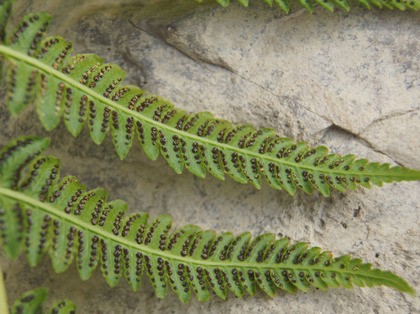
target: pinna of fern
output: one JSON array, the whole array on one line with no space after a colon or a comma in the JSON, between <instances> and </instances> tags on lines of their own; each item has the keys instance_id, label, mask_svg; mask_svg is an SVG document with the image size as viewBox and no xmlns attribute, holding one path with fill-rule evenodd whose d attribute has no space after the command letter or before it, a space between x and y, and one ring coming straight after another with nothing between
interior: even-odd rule
<instances>
[{"instance_id":1,"label":"pinna of fern","mask_svg":"<svg viewBox=\"0 0 420 314\"><path fill-rule=\"evenodd\" d=\"M240 183L250 182L259 190L263 178L274 188L284 190L293 195L299 188L310 195L315 190L328 197L331 188L343 191L347 189L356 190L358 185L368 188L373 184L380 186L385 182L420 180L420 171L356 158L353 154L342 156L330 153L326 147L309 148L305 142L294 143L291 139L281 137L272 129L255 130L251 125L233 125L228 121L215 118L209 111L189 115L181 109L177 108L169 101L157 96L148 95L137 86L120 86L126 73L116 64L103 64L103 59L92 54L69 56L73 45L59 36L43 38L51 19L47 13L28 14L5 43L0 43L0 56L6 60L7 104L12 114L17 114L26 106L34 102L39 118L46 129L51 131L58 125L62 117L69 131L76 137L87 123L93 142L100 144L110 129L117 153L121 159L125 158L135 138L139 140L146 155L154 160L161 154L177 173L181 173L184 167L199 177L205 177L207 172L224 181L225 173ZM7 13L7 1L0 5L0 12Z\"/></svg>"},{"instance_id":2,"label":"pinna of fern","mask_svg":"<svg viewBox=\"0 0 420 314\"><path fill-rule=\"evenodd\" d=\"M291 244L289 238L275 239L274 234L263 234L253 239L249 232L234 236L228 232L217 235L214 231L201 229L193 225L187 225L170 234L173 219L168 215L162 215L150 222L147 213L137 213L124 217L128 205L121 200L107 201L107 192L100 188L88 192L75 177L69 176L59 180L60 170L60 161L53 157L40 155L49 142L46 138L24 137L12 141L2 149L0 156L0 233L1 245L9 257L16 257L23 248L30 265L35 266L45 253L49 253L55 272L64 272L75 258L81 279L87 280L98 265L109 285L115 286L123 275L134 291L138 289L145 274L149 277L157 296L163 298L170 286L182 302L188 302L193 291L201 302L210 298L210 289L218 296L225 300L229 289L239 298L246 293L255 294L258 287L272 297L278 288L291 292L308 291L312 285L325 291L329 287L343 287L384 285L414 295L414 290L401 278L390 272L371 268L372 264L364 264L360 258L353 259L347 255L336 258L330 253L302 242Z\"/></svg>"},{"instance_id":3,"label":"pinna of fern","mask_svg":"<svg viewBox=\"0 0 420 314\"><path fill-rule=\"evenodd\" d=\"M47 289L43 288L37 288L30 291L25 292L14 304L11 313L14 314L28 314L45 313L44 308L44 303L46 302L47 294ZM66 300L55 302L48 314L76 314L76 307L72 301ZM6 312L2 314L7 314Z\"/></svg>"},{"instance_id":4,"label":"pinna of fern","mask_svg":"<svg viewBox=\"0 0 420 314\"><path fill-rule=\"evenodd\" d=\"M355 0L364 6L368 9L371 9L372 5L374 5L380 8L385 7L391 9L397 8L400 10L404 10L407 8L417 11L420 7L420 0L411 0L406 1L396 0ZM339 7L347 11L350 11L350 6L347 0L313 0L297 0L297 2L305 8L308 12L313 13L313 6L314 2L324 8L332 12L334 11L335 4ZM288 0L262 0L270 6L275 4L282 9L285 13L289 13L290 5ZM215 0L222 6L226 7L230 4L231 0ZM249 0L236 0L241 4L246 7L249 5ZM195 0L200 3L204 0Z\"/></svg>"}]
</instances>

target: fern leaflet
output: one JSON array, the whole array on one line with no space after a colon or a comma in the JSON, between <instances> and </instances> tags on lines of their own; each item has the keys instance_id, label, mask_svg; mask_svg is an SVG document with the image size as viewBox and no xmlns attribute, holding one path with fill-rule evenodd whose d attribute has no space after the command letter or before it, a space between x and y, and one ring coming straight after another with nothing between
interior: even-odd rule
<instances>
[{"instance_id":1,"label":"fern leaflet","mask_svg":"<svg viewBox=\"0 0 420 314\"><path fill-rule=\"evenodd\" d=\"M418 0L405 1L395 0L355 0L364 6L369 9L374 5L380 8L385 7L391 9L397 8L400 10L405 10L407 7L416 11L420 8L420 1ZM351 10L347 0L313 0L298 0L298 3L304 7L308 12L313 13L313 6L314 2L324 8L332 12L334 11L334 6L335 4L347 11ZM271 7L275 3L279 7L286 13L289 13L290 5L288 0L263 0ZM226 7L230 4L230 0L217 0L218 3L224 7ZM247 7L249 3L249 0L236 0L244 6ZM200 3L204 0L195 0Z\"/></svg>"},{"instance_id":2,"label":"fern leaflet","mask_svg":"<svg viewBox=\"0 0 420 314\"><path fill-rule=\"evenodd\" d=\"M188 302L193 291L201 301L210 299L209 286L217 296L225 299L229 289L239 298L246 292L253 296L258 286L270 296L274 296L277 287L290 292L308 291L312 285L325 291L328 287L343 287L383 285L414 294L414 290L401 278L390 272L371 268L371 264L363 264L361 259L352 259L347 255L336 258L317 247L309 248L307 243L290 244L287 238L276 240L274 234L264 234L252 239L249 232L234 237L230 232L217 235L214 231L201 229L193 225L187 225L170 234L173 219L168 215L163 215L150 222L146 213L138 213L123 217L128 207L122 200L107 202L107 192L99 188L88 192L75 177L66 177L59 182L60 162L53 157L37 155L49 144L46 139L31 137L16 139L2 150L0 161L0 237L4 249L9 256L16 257L22 245L30 265L35 266L46 252L50 255L54 269L58 272L66 270L75 258L81 279L87 280L98 265L110 286L115 286L124 274L133 290L138 290L144 273L148 275L158 297L163 298L171 286L181 301ZM30 168L26 178L22 178L22 172L29 162Z\"/></svg>"},{"instance_id":3,"label":"fern leaflet","mask_svg":"<svg viewBox=\"0 0 420 314\"><path fill-rule=\"evenodd\" d=\"M43 288L39 288L29 291L23 294L20 299L15 302L12 309L12 314L27 314L44 313L44 304L46 300L47 296L47 289ZM76 314L76 307L70 300L65 300L56 302L52 307L49 313L52 314Z\"/></svg>"},{"instance_id":4,"label":"fern leaflet","mask_svg":"<svg viewBox=\"0 0 420 314\"><path fill-rule=\"evenodd\" d=\"M57 126L62 116L69 131L76 137L86 121L93 141L100 145L110 128L117 153L121 159L125 158L136 136L139 140L145 153L154 161L161 153L176 173L181 173L184 167L199 177L205 177L207 171L223 181L226 173L240 183L250 182L259 190L263 176L272 187L285 190L293 195L298 188L309 194L316 190L328 197L331 187L343 191L347 189L356 190L358 185L370 188L372 183L379 186L386 182L409 180L420 180L420 171L375 162L369 163L368 159L358 159L353 155L342 156L329 153L326 147L309 148L305 142L293 143L289 138L280 138L273 129L256 130L250 125L233 125L228 121L214 118L211 113L205 112L189 115L168 101L157 96L146 96L144 91L135 86L119 86L126 73L116 64L104 64L102 59L92 54L69 57L73 45L58 36L43 39L51 18L45 12L26 16L6 44L0 44L0 52L9 62L7 74L7 102L11 112L16 115L27 105L35 101L39 118L46 129L51 130Z\"/></svg>"}]
</instances>

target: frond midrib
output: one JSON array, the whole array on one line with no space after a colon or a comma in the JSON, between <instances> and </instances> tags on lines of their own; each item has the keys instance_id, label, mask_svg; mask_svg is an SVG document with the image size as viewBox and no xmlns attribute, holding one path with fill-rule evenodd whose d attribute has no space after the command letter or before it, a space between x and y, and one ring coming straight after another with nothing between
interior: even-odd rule
<instances>
[{"instance_id":1,"label":"frond midrib","mask_svg":"<svg viewBox=\"0 0 420 314\"><path fill-rule=\"evenodd\" d=\"M19 202L23 202L35 208L38 208L47 213L57 216L62 220L78 226L84 230L90 231L94 234L113 241L120 244L143 253L148 253L155 256L159 256L171 260L176 260L182 263L194 264L203 267L218 267L222 269L227 267L234 268L271 269L286 269L307 271L310 270L314 271L331 272L361 276L378 279L384 279L384 276L375 276L373 273L358 269L357 273L353 271L344 269L328 269L314 265L286 265L281 263L273 264L267 264L244 262L237 263L228 261L223 262L202 260L198 260L187 257L182 257L168 253L168 251L162 251L143 245L139 245L126 239L105 231L101 228L93 226L70 215L58 212L56 208L50 204L41 202L26 195L20 192L0 187L0 195L6 196ZM391 278L385 278L389 281L394 282Z\"/></svg>"},{"instance_id":2,"label":"frond midrib","mask_svg":"<svg viewBox=\"0 0 420 314\"><path fill-rule=\"evenodd\" d=\"M81 84L69 76L62 73L36 59L2 44L0 44L0 52L9 58L23 62L57 78L77 89L82 91L91 97L101 102L106 104L120 112L133 116L139 120L144 120L160 129L164 129L173 133L178 134L182 137L186 137L192 140L203 143L237 152L238 154L242 154L286 165L292 168L298 168L316 172L321 171L317 167L313 167L309 165L299 164L260 154L244 149L238 149L237 147L215 141L173 128L165 124L160 123L137 112L124 107L113 101L105 97L93 90ZM400 172L396 174L385 172L373 172L363 171L363 176L373 176L394 177L399 178L406 177L410 178L415 177L411 172ZM352 171L332 170L326 167L321 173L328 173L350 175L360 175L360 171Z\"/></svg>"}]
</instances>

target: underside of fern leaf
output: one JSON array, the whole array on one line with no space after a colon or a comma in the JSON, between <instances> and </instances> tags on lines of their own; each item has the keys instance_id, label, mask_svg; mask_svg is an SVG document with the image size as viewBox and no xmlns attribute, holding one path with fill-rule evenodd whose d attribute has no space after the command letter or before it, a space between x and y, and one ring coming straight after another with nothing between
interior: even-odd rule
<instances>
[{"instance_id":1,"label":"underside of fern leaf","mask_svg":"<svg viewBox=\"0 0 420 314\"><path fill-rule=\"evenodd\" d=\"M397 8L400 10L405 10L407 7L416 11L420 8L420 0L411 0L406 1L396 0L355 0L364 6L369 9L374 5L380 8L385 7L391 9ZM349 3L345 0L302 0L298 0L298 3L304 7L308 12L312 13L314 3L318 4L322 7L332 12L334 11L335 4L349 12L350 8ZM290 5L288 0L262 0L270 6L274 4L281 8L284 12L289 13ZM230 4L231 0L215 0L222 6L226 7ZM247 7L249 3L249 0L238 0L236 1ZM204 0L195 0L200 3Z\"/></svg>"},{"instance_id":2,"label":"underside of fern leaf","mask_svg":"<svg viewBox=\"0 0 420 314\"><path fill-rule=\"evenodd\" d=\"M364 6L369 9L374 5L380 8L385 7L391 9L397 8L401 10L406 10L404 9L409 8L417 11L420 7L420 1L416 0L409 1L391 0L355 0ZM304 7L308 12L312 13L313 9L313 4L316 3L322 7L332 12L334 11L335 4L349 12L350 6L346 0L332 0L334 1L326 0L298 0L298 3ZM284 12L288 13L290 9L289 0L264 0L268 5L272 6L274 3L281 8ZM217 0L218 3L223 6L228 6L231 0ZM244 6L248 6L250 0L236 0ZM199 2L202 2L202 0L195 0Z\"/></svg>"},{"instance_id":3,"label":"underside of fern leaf","mask_svg":"<svg viewBox=\"0 0 420 314\"><path fill-rule=\"evenodd\" d=\"M47 296L47 289L43 288L39 288L29 291L23 294L20 299L15 302L12 309L12 314L29 314L44 313L44 304L46 300ZM72 302L68 300L64 300L55 303L49 312L51 314L76 314L76 306Z\"/></svg>"},{"instance_id":4,"label":"underside of fern leaf","mask_svg":"<svg viewBox=\"0 0 420 314\"><path fill-rule=\"evenodd\" d=\"M383 285L414 294L414 290L401 278L390 272L371 268L371 264L363 264L361 259L352 259L347 255L336 258L317 247L309 248L307 243L290 244L287 238L276 240L274 234L264 234L252 239L249 232L234 237L230 232L217 235L214 231L201 229L193 225L187 225L170 234L173 219L168 215L163 215L150 222L146 213L138 213L124 217L127 207L126 203L120 200L107 202L107 192L99 188L88 192L75 177L66 177L59 182L60 162L53 157L37 156L47 146L48 141L41 138L28 137L15 140L2 150L0 157L0 238L4 249L9 256L16 257L23 246L30 265L36 265L46 251L50 255L54 269L58 272L66 270L75 258L81 279L87 280L98 265L111 287L117 284L121 276L125 276L134 291L138 289L144 274L148 275L158 297L164 297L170 286L182 301L187 303L193 291L201 301L210 299L209 286L217 296L225 299L229 289L239 298L246 292L253 296L258 287L273 297L277 288L292 292L309 290L312 285L325 291L328 287L343 287ZM28 162L30 169L25 179L22 174Z\"/></svg>"},{"instance_id":5,"label":"underside of fern leaf","mask_svg":"<svg viewBox=\"0 0 420 314\"><path fill-rule=\"evenodd\" d=\"M309 194L316 190L328 197L331 187L343 191L347 189L356 190L358 184L370 189L372 183L381 187L384 182L410 180L420 180L420 171L375 162L369 163L368 159L358 159L353 155L342 156L329 153L326 147L309 148L305 142L293 143L290 139L279 137L273 129L256 130L250 125L233 125L228 121L214 118L208 111L189 115L168 101L157 96L149 95L136 86L120 86L126 73L116 64L104 64L102 59L92 54L69 57L73 45L56 36L43 39L51 18L45 12L26 16L5 45L0 43L0 53L7 61L7 103L11 112L16 115L28 104L35 102L39 118L47 131L56 128L62 116L69 131L75 136L81 132L83 125L87 122L93 142L100 144L110 129L117 152L121 159L126 157L134 138L138 138L147 156L154 160L161 154L178 174L185 168L201 178L208 172L223 181L226 173L237 181L243 183L251 182L258 190L264 177L273 188L282 189L293 195L298 188Z\"/></svg>"}]
</instances>

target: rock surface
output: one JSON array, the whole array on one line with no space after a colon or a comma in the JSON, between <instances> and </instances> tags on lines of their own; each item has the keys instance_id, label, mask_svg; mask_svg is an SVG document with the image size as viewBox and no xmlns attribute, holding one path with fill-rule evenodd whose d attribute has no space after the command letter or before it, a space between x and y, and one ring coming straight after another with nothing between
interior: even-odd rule
<instances>
[{"instance_id":1,"label":"rock surface","mask_svg":"<svg viewBox=\"0 0 420 314\"><path fill-rule=\"evenodd\" d=\"M332 14L318 7L312 16L301 8L286 16L277 8L270 8L261 1L252 1L248 9L234 2L227 10L211 2L201 6L192 1L81 1L35 1L29 5L19 1L16 15L43 10L55 16L49 34L58 34L73 42L77 53L95 52L128 71L125 83L139 85L149 92L165 97L189 112L208 111L237 123L250 123L258 127L270 127L297 141L304 140L312 145L321 144L340 154L352 153L373 160L420 169L420 78L420 21L416 13L373 9L369 11L354 4L350 13L339 10ZM45 132L36 117L35 108L29 108L17 117L10 116L3 100L0 106L0 146L17 136L26 135L50 136L53 142L48 152L62 159L63 175L76 175L89 190L100 186L109 190L109 199L121 198L127 201L131 212L148 211L152 218L165 213L173 215L174 228L190 223L219 232L230 231L236 234L250 230L254 236L268 232L288 236L294 241L305 241L333 252L336 256L349 253L383 269L388 269L405 278L419 293L420 277L419 259L420 253L420 182L386 184L383 188L361 189L344 193L334 191L328 199L315 192L311 197L300 192L294 197L265 185L260 191L229 179L223 182L209 176L204 181L186 172L177 176L161 157L155 162L149 161L136 142L125 161L119 160L109 135L100 147L92 143L86 127L79 137L73 138L62 124L53 132ZM346 289L331 289L326 292L313 289L306 293L289 294L281 291L272 299L260 291L253 297L235 298L231 293L224 302L216 297L201 304L194 296L188 304L182 304L171 290L165 299L157 299L147 277L138 292L133 292L124 279L114 288L108 287L98 269L87 283L80 280L74 264L64 274L55 274L47 256L32 270L22 255L17 261L10 261L0 252L0 258L5 274L10 303L26 290L42 285L49 289L49 302L65 298L74 300L80 313L168 313L331 312L420 312L420 300L385 287Z\"/></svg>"}]
</instances>

